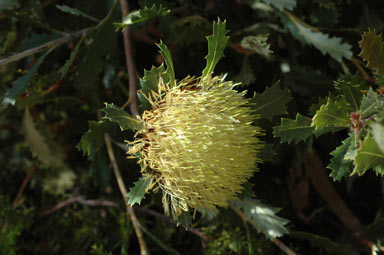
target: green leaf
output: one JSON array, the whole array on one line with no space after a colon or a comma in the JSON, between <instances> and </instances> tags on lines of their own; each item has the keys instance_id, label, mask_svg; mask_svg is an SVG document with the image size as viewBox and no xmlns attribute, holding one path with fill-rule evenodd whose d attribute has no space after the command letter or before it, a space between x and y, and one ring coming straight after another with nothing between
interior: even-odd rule
<instances>
[{"instance_id":1,"label":"green leaf","mask_svg":"<svg viewBox=\"0 0 384 255\"><path fill-rule=\"evenodd\" d=\"M285 10L283 9L293 10L293 9L296 5L296 0L261 0L264 2L269 5L274 7L281 11Z\"/></svg>"},{"instance_id":2,"label":"green leaf","mask_svg":"<svg viewBox=\"0 0 384 255\"><path fill-rule=\"evenodd\" d=\"M66 75L67 74L69 69L72 65L79 51L81 45L85 37L82 37L78 43L77 43L75 48L71 53L69 60L68 58L67 60L62 68L60 68L58 72L61 73L61 78L63 79Z\"/></svg>"},{"instance_id":3,"label":"green leaf","mask_svg":"<svg viewBox=\"0 0 384 255\"><path fill-rule=\"evenodd\" d=\"M384 58L383 43L382 34L376 34L375 30L371 31L369 28L368 32L364 32L362 35L362 39L363 40L359 41L359 44L361 51L358 55L363 58L367 63L367 67L373 68L373 69L377 70L378 73L383 74L384 74Z\"/></svg>"},{"instance_id":4,"label":"green leaf","mask_svg":"<svg viewBox=\"0 0 384 255\"><path fill-rule=\"evenodd\" d=\"M284 12L285 14L281 14L281 17L284 24L290 31L295 38L306 44L311 44L319 50L324 54L328 54L337 61L341 62L343 57L350 60L353 54L351 50L352 46L350 44L341 42L341 38L335 37L329 37L329 35L318 31L314 31L314 29L304 22L292 14L288 12Z\"/></svg>"},{"instance_id":5,"label":"green leaf","mask_svg":"<svg viewBox=\"0 0 384 255\"><path fill-rule=\"evenodd\" d=\"M331 174L329 175L334 178L332 179L335 181L341 181L342 178L345 177L350 174L351 170L352 162L351 160L347 160L346 161L345 156L348 150L351 145L351 137L346 138L343 142L342 140L342 145L338 147L333 151L330 154L334 157L330 160L330 164L326 167L332 170Z\"/></svg>"},{"instance_id":6,"label":"green leaf","mask_svg":"<svg viewBox=\"0 0 384 255\"><path fill-rule=\"evenodd\" d=\"M155 3L151 8L145 7L142 9L130 12L126 17L125 16L122 23L114 23L115 26L119 29L125 29L129 26L133 24L134 24L147 21L158 17L162 17L167 15L170 13L170 9L165 8L160 4L158 7Z\"/></svg>"},{"instance_id":7,"label":"green leaf","mask_svg":"<svg viewBox=\"0 0 384 255\"><path fill-rule=\"evenodd\" d=\"M243 38L241 42L241 46L245 49L253 51L258 54L262 56L268 60L272 60L273 59L272 50L270 50L270 46L267 42L268 38L268 35L262 34L255 36L248 36Z\"/></svg>"},{"instance_id":8,"label":"green leaf","mask_svg":"<svg viewBox=\"0 0 384 255\"><path fill-rule=\"evenodd\" d=\"M165 44L164 44L161 40L159 44L156 45L160 48L160 53L161 55L164 59L167 67L166 70L163 75L165 78L164 82L172 86L176 85L175 77L175 73L173 63L172 57L169 50Z\"/></svg>"},{"instance_id":9,"label":"green leaf","mask_svg":"<svg viewBox=\"0 0 384 255\"><path fill-rule=\"evenodd\" d=\"M353 109L353 111L358 111L359 109L361 100L363 95L360 90L359 84L354 84L348 81L343 80L339 80L334 82L335 87L339 94L345 97L347 101L351 106Z\"/></svg>"},{"instance_id":10,"label":"green leaf","mask_svg":"<svg viewBox=\"0 0 384 255\"><path fill-rule=\"evenodd\" d=\"M95 22L97 23L101 21L100 20L89 15L75 8L70 7L66 5L56 5L56 6L60 11L71 14L76 16L80 16Z\"/></svg>"},{"instance_id":11,"label":"green leaf","mask_svg":"<svg viewBox=\"0 0 384 255\"><path fill-rule=\"evenodd\" d=\"M292 99L289 91L287 88L281 89L278 81L275 84L270 87L267 87L263 93L259 94L255 93L255 94L251 100L252 106L255 113L260 115L262 119L263 118L271 120L275 116L286 114L287 110L286 104Z\"/></svg>"},{"instance_id":12,"label":"green leaf","mask_svg":"<svg viewBox=\"0 0 384 255\"><path fill-rule=\"evenodd\" d=\"M158 90L158 85L160 81L160 80L166 78L163 76L165 72L165 69L163 63L161 66L157 67L152 67L152 69L148 71L149 70L144 70L144 75L142 79L140 79L140 84L143 92L148 96L150 96L151 91L153 91L157 92Z\"/></svg>"},{"instance_id":13,"label":"green leaf","mask_svg":"<svg viewBox=\"0 0 384 255\"><path fill-rule=\"evenodd\" d=\"M152 179L150 177L146 177L142 176L139 180L135 182L134 187L130 188L130 190L127 195L129 198L129 202L128 200L129 205L133 206L135 203L140 204L145 195L146 191L146 190L151 182Z\"/></svg>"},{"instance_id":14,"label":"green leaf","mask_svg":"<svg viewBox=\"0 0 384 255\"><path fill-rule=\"evenodd\" d=\"M274 137L278 137L281 139L281 143L285 142L289 143L293 141L297 143L306 139L312 135L315 128L311 126L312 120L298 113L295 120L291 119L281 118L281 122L280 126L273 127L274 131Z\"/></svg>"},{"instance_id":15,"label":"green leaf","mask_svg":"<svg viewBox=\"0 0 384 255\"><path fill-rule=\"evenodd\" d=\"M349 113L351 109L349 105L345 99L338 100L334 100L328 97L327 104L321 106L319 110L316 113L312 120L312 126L316 127L316 129L327 127L348 127L350 123L349 117Z\"/></svg>"},{"instance_id":16,"label":"green leaf","mask_svg":"<svg viewBox=\"0 0 384 255\"><path fill-rule=\"evenodd\" d=\"M141 129L143 124L141 122L134 118L129 114L125 111L113 104L105 104L105 108L101 109L101 111L105 112L105 114L104 118L116 123L119 124L120 128L122 131L130 129L133 130L137 130Z\"/></svg>"},{"instance_id":17,"label":"green leaf","mask_svg":"<svg viewBox=\"0 0 384 255\"><path fill-rule=\"evenodd\" d=\"M255 77L254 72L251 67L250 65L247 57L245 57L241 67L240 72L232 79L236 82L241 82L241 85L246 86L254 82L256 78Z\"/></svg>"},{"instance_id":18,"label":"green leaf","mask_svg":"<svg viewBox=\"0 0 384 255\"><path fill-rule=\"evenodd\" d=\"M274 148L273 144L265 143L261 149L260 148L259 156L263 161L264 162L274 162L274 156L277 155L277 154ZM244 188L244 185L243 186Z\"/></svg>"},{"instance_id":19,"label":"green leaf","mask_svg":"<svg viewBox=\"0 0 384 255\"><path fill-rule=\"evenodd\" d=\"M354 160L355 167L352 173L353 174L363 175L368 169L378 166L384 167L384 153L381 151L372 135L369 133L365 139L360 149L358 149L355 157Z\"/></svg>"},{"instance_id":20,"label":"green leaf","mask_svg":"<svg viewBox=\"0 0 384 255\"><path fill-rule=\"evenodd\" d=\"M276 215L279 211L279 209L262 204L259 200L254 199L250 198L246 198L243 200L234 200L233 203L236 207L243 211L245 216L247 220L251 219L254 226L258 232L263 232L270 240L283 235L289 233L285 226L289 221Z\"/></svg>"},{"instance_id":21,"label":"green leaf","mask_svg":"<svg viewBox=\"0 0 384 255\"><path fill-rule=\"evenodd\" d=\"M371 116L374 114L378 113L381 109L381 103L378 97L378 94L371 89L373 88L370 87L366 94L363 97L361 101L361 103L359 111L361 115L361 118L366 118Z\"/></svg>"},{"instance_id":22,"label":"green leaf","mask_svg":"<svg viewBox=\"0 0 384 255\"><path fill-rule=\"evenodd\" d=\"M180 215L178 215L176 219L177 225L177 226L180 225L185 226L183 227L188 228L192 223L192 218L190 213L188 212L183 211Z\"/></svg>"},{"instance_id":23,"label":"green leaf","mask_svg":"<svg viewBox=\"0 0 384 255\"><path fill-rule=\"evenodd\" d=\"M7 91L2 102L2 105L6 107L10 104L15 105L17 97L19 96L26 91L31 79L38 70L38 69L40 65L48 54L52 51L50 50L49 50L39 57L35 64L32 67L28 72L28 73L19 78L15 81L13 83L13 87L7 90Z\"/></svg>"},{"instance_id":24,"label":"green leaf","mask_svg":"<svg viewBox=\"0 0 384 255\"><path fill-rule=\"evenodd\" d=\"M317 235L310 233L303 232L297 231L291 231L290 236L302 239L309 241L312 246L325 250L327 255L355 255L357 254L348 248L348 247L332 241L327 238Z\"/></svg>"},{"instance_id":25,"label":"green leaf","mask_svg":"<svg viewBox=\"0 0 384 255\"><path fill-rule=\"evenodd\" d=\"M213 23L213 34L207 37L208 45L208 54L205 58L207 62L205 67L202 72L201 79L203 79L207 76L213 74L215 67L219 61L224 55L224 50L227 44L229 37L225 35L229 32L226 29L226 21L221 22L219 18L218 21Z\"/></svg>"},{"instance_id":26,"label":"green leaf","mask_svg":"<svg viewBox=\"0 0 384 255\"><path fill-rule=\"evenodd\" d=\"M110 182L111 176L110 163L106 155L106 151L104 150L94 150L90 156L90 162L91 160L90 169L90 175L92 175L97 185L98 186L99 186L104 190L106 190L109 186L110 188ZM104 136L102 133L102 138L104 138Z\"/></svg>"},{"instance_id":27,"label":"green leaf","mask_svg":"<svg viewBox=\"0 0 384 255\"><path fill-rule=\"evenodd\" d=\"M374 139L380 150L384 153L384 127L382 124L375 122L373 122L369 124L369 125L371 129L371 133Z\"/></svg>"},{"instance_id":28,"label":"green leaf","mask_svg":"<svg viewBox=\"0 0 384 255\"><path fill-rule=\"evenodd\" d=\"M98 150L100 147L104 145L104 133L108 133L112 126L112 122L105 120L103 120L98 122L94 121L89 121L89 130L83 134L82 138L77 146L78 149L82 151L84 155L90 156L93 152Z\"/></svg>"}]
</instances>

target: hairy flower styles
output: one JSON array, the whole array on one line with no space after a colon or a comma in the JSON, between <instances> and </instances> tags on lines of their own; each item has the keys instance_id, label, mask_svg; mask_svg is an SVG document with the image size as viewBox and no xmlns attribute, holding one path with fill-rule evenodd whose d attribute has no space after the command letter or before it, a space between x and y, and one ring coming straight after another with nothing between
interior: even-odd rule
<instances>
[{"instance_id":1,"label":"hairy flower styles","mask_svg":"<svg viewBox=\"0 0 384 255\"><path fill-rule=\"evenodd\" d=\"M163 203L166 214L170 211L175 218L184 211L198 210L203 212L207 210L216 211L217 206L226 207L229 201L242 191L242 184L253 175L259 161L257 154L262 144L257 136L261 134L261 130L252 124L255 117L248 106L249 102L244 97L245 92L239 93L232 89L237 85L230 81L226 81L221 77L207 77L201 81L188 77L172 88L160 81L158 91L147 98L151 105L151 109L143 112L139 120L144 123L144 128L136 133L136 140L132 143L128 154L139 157L143 175L152 177L151 188L163 190Z\"/></svg>"}]
</instances>

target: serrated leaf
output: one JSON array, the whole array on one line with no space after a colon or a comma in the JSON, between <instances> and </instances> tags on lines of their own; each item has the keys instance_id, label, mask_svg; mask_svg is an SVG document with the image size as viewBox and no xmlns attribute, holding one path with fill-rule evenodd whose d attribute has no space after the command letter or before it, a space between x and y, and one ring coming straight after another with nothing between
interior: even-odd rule
<instances>
[{"instance_id":1,"label":"serrated leaf","mask_svg":"<svg viewBox=\"0 0 384 255\"><path fill-rule=\"evenodd\" d=\"M221 22L219 18L218 21L213 23L213 34L207 37L208 45L208 55L205 57L206 61L206 66L202 72L201 79L203 79L214 72L215 67L219 61L224 55L224 50L227 44L229 37L225 35L229 32L226 29L226 21Z\"/></svg>"},{"instance_id":2,"label":"serrated leaf","mask_svg":"<svg viewBox=\"0 0 384 255\"><path fill-rule=\"evenodd\" d=\"M312 120L312 124L316 129L328 127L332 126L333 127L348 127L350 123L349 116L351 109L349 105L345 99L338 100L334 100L328 97L327 104L321 106L320 108L316 113Z\"/></svg>"},{"instance_id":3,"label":"serrated leaf","mask_svg":"<svg viewBox=\"0 0 384 255\"><path fill-rule=\"evenodd\" d=\"M331 37L327 34L318 31L314 31L310 26L289 12L285 11L285 15L281 14L282 19L284 24L290 31L295 38L306 44L311 44L319 50L324 54L328 54L337 61L341 62L343 57L350 60L353 54L351 50L352 48L351 44L341 42L341 38L335 37Z\"/></svg>"},{"instance_id":4,"label":"serrated leaf","mask_svg":"<svg viewBox=\"0 0 384 255\"><path fill-rule=\"evenodd\" d=\"M273 127L274 137L278 137L281 139L281 143L285 142L289 143L293 141L297 143L306 139L312 135L315 128L311 126L312 120L298 113L295 120L285 118L281 118L281 122L280 126Z\"/></svg>"},{"instance_id":5,"label":"serrated leaf","mask_svg":"<svg viewBox=\"0 0 384 255\"><path fill-rule=\"evenodd\" d=\"M384 153L384 127L382 124L375 122L371 123L369 125L371 129L371 133L376 143L382 152Z\"/></svg>"},{"instance_id":6,"label":"serrated leaf","mask_svg":"<svg viewBox=\"0 0 384 255\"><path fill-rule=\"evenodd\" d=\"M288 233L288 230L284 227L289 221L276 215L279 211L279 209L263 204L258 200L250 198L246 198L242 200L236 200L232 203L238 208L243 211L245 216L247 220L251 220L253 225L258 232L264 232L268 239L273 239L281 236Z\"/></svg>"},{"instance_id":7,"label":"serrated leaf","mask_svg":"<svg viewBox=\"0 0 384 255\"><path fill-rule=\"evenodd\" d=\"M125 111L113 104L105 104L105 108L101 109L105 114L104 118L116 123L120 126L120 128L122 131L130 129L133 130L137 130L141 129L143 124L141 122L134 118L129 114Z\"/></svg>"},{"instance_id":8,"label":"serrated leaf","mask_svg":"<svg viewBox=\"0 0 384 255\"><path fill-rule=\"evenodd\" d=\"M75 48L71 53L69 60L68 58L67 60L62 68L60 68L58 72L61 73L61 78L63 79L66 75L67 74L69 69L72 65L79 51L81 45L85 37L82 37L78 43L77 43Z\"/></svg>"},{"instance_id":9,"label":"serrated leaf","mask_svg":"<svg viewBox=\"0 0 384 255\"><path fill-rule=\"evenodd\" d=\"M233 76L233 81L242 83L241 84L241 85L246 86L254 82L255 80L255 76L252 69L250 65L247 57L245 57L243 62L239 73L234 77Z\"/></svg>"},{"instance_id":10,"label":"serrated leaf","mask_svg":"<svg viewBox=\"0 0 384 255\"><path fill-rule=\"evenodd\" d=\"M334 82L335 87L339 94L345 97L347 101L351 106L353 109L353 111L358 111L359 109L361 100L363 95L360 90L359 85L360 84L354 84L348 81L343 80L339 80Z\"/></svg>"},{"instance_id":11,"label":"serrated leaf","mask_svg":"<svg viewBox=\"0 0 384 255\"><path fill-rule=\"evenodd\" d=\"M188 228L192 223L192 218L190 213L188 212L183 211L180 215L178 215L176 219L177 225L177 226L181 225L185 227L186 228Z\"/></svg>"},{"instance_id":12,"label":"serrated leaf","mask_svg":"<svg viewBox=\"0 0 384 255\"><path fill-rule=\"evenodd\" d=\"M379 148L372 135L369 133L365 139L360 149L358 149L356 155L354 159L354 163L355 167L352 173L353 174L363 175L368 169L373 168L377 166L384 167L384 154Z\"/></svg>"},{"instance_id":13,"label":"serrated leaf","mask_svg":"<svg viewBox=\"0 0 384 255\"><path fill-rule=\"evenodd\" d=\"M161 5L157 6L155 3L151 8L145 7L142 9L130 12L126 17L125 16L122 23L114 23L115 26L120 29L125 29L129 26L133 24L134 24L147 21L151 19L168 15L170 13L170 9L166 9Z\"/></svg>"},{"instance_id":14,"label":"serrated leaf","mask_svg":"<svg viewBox=\"0 0 384 255\"><path fill-rule=\"evenodd\" d=\"M2 101L2 105L6 107L10 104L15 105L17 97L19 96L26 91L31 79L38 70L41 64L45 58L51 51L52 50L49 50L39 57L35 64L32 67L28 72L28 73L19 78L15 81L14 80L12 88L8 89Z\"/></svg>"},{"instance_id":15,"label":"serrated leaf","mask_svg":"<svg viewBox=\"0 0 384 255\"><path fill-rule=\"evenodd\" d=\"M282 11L285 9L289 10L293 10L293 9L296 5L296 0L261 0L264 2L269 5L274 7Z\"/></svg>"},{"instance_id":16,"label":"serrated leaf","mask_svg":"<svg viewBox=\"0 0 384 255\"><path fill-rule=\"evenodd\" d=\"M135 203L140 204L145 195L146 191L150 184L152 179L150 177L146 177L142 176L139 180L135 182L134 187L130 188L130 190L127 195L129 198L129 202L128 200L129 205L133 206Z\"/></svg>"},{"instance_id":17,"label":"serrated leaf","mask_svg":"<svg viewBox=\"0 0 384 255\"><path fill-rule=\"evenodd\" d=\"M100 20L91 16L87 14L82 11L75 8L70 7L66 5L56 5L56 6L60 11L71 14L75 16L80 16L84 18L88 19L97 23L101 21Z\"/></svg>"},{"instance_id":18,"label":"serrated leaf","mask_svg":"<svg viewBox=\"0 0 384 255\"><path fill-rule=\"evenodd\" d=\"M379 166L374 167L374 172L375 170L376 175L380 175L382 178L384 175L384 166L383 166L377 165Z\"/></svg>"},{"instance_id":19,"label":"serrated leaf","mask_svg":"<svg viewBox=\"0 0 384 255\"><path fill-rule=\"evenodd\" d=\"M100 121L89 121L89 130L83 134L82 138L77 146L78 149L82 151L84 155L90 156L93 152L98 150L100 147L104 145L104 133L108 133L111 127L112 127L112 123L109 121L104 120Z\"/></svg>"},{"instance_id":20,"label":"serrated leaf","mask_svg":"<svg viewBox=\"0 0 384 255\"><path fill-rule=\"evenodd\" d=\"M171 86L177 85L176 84L175 78L175 74L172 57L169 50L165 44L164 44L161 40L159 44L156 45L160 48L160 53L161 55L164 59L167 67L163 75L163 77L165 77L164 81Z\"/></svg>"},{"instance_id":21,"label":"serrated leaf","mask_svg":"<svg viewBox=\"0 0 384 255\"><path fill-rule=\"evenodd\" d=\"M267 87L263 93L259 94L255 93L255 94L251 100L252 108L256 114L258 114L263 118L271 120L275 116L286 114L287 110L287 106L286 105L292 98L288 89L287 88L281 89L279 82L278 82L271 86L272 87Z\"/></svg>"},{"instance_id":22,"label":"serrated leaf","mask_svg":"<svg viewBox=\"0 0 384 255\"><path fill-rule=\"evenodd\" d=\"M366 118L371 116L376 113L378 113L381 109L381 104L377 93L373 91L371 87L370 87L366 94L362 97L361 103L359 111L360 113L362 118Z\"/></svg>"},{"instance_id":23,"label":"serrated leaf","mask_svg":"<svg viewBox=\"0 0 384 255\"><path fill-rule=\"evenodd\" d=\"M359 41L359 44L361 51L358 55L363 58L367 63L367 67L373 68L373 69L377 70L378 73L384 74L384 58L383 41L382 34L376 34L375 30L371 31L369 28L368 32L363 33L362 35L362 39L363 40Z\"/></svg>"},{"instance_id":24,"label":"serrated leaf","mask_svg":"<svg viewBox=\"0 0 384 255\"><path fill-rule=\"evenodd\" d=\"M272 60L273 58L273 52L274 51L270 50L270 46L267 42L268 38L268 35L260 34L262 35L244 37L241 42L241 46L245 49L252 51L262 56L268 60Z\"/></svg>"},{"instance_id":25,"label":"serrated leaf","mask_svg":"<svg viewBox=\"0 0 384 255\"><path fill-rule=\"evenodd\" d=\"M330 154L334 157L330 160L330 164L326 167L332 170L330 175L333 179L335 181L341 181L342 177L346 177L349 175L351 171L352 162L351 160L347 160L346 161L345 156L348 150L351 145L351 136L343 141L342 140L342 145L338 147L333 151Z\"/></svg>"},{"instance_id":26,"label":"serrated leaf","mask_svg":"<svg viewBox=\"0 0 384 255\"><path fill-rule=\"evenodd\" d=\"M158 90L158 85L161 80L165 80L165 75L164 77L165 69L163 64L158 67L153 66L151 70L144 70L144 74L143 78L140 79L141 92L137 93L140 104L140 107L145 110L149 109L150 108L150 104L147 99L143 96L143 93L146 97L150 97L152 96L151 91L153 91L157 92Z\"/></svg>"}]
</instances>

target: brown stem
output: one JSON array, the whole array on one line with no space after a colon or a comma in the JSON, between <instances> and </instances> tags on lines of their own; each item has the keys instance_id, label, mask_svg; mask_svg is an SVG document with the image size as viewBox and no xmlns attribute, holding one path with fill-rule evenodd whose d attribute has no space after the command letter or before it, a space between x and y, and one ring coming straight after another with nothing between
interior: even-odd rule
<instances>
[{"instance_id":1,"label":"brown stem","mask_svg":"<svg viewBox=\"0 0 384 255\"><path fill-rule=\"evenodd\" d=\"M20 202L20 199L32 176L34 174L38 167L38 165L37 165L32 168L31 169L27 175L24 179L22 184L15 199L14 198L13 204L12 202L14 208L18 206Z\"/></svg>"},{"instance_id":2,"label":"brown stem","mask_svg":"<svg viewBox=\"0 0 384 255\"><path fill-rule=\"evenodd\" d=\"M113 150L110 137L108 134L104 134L105 141L108 153L109 158L111 162L115 177L119 187L121 194L123 197L126 207L127 212L127 216L129 216L131 220L137 237L139 242L140 247L141 255L148 255L149 253L145 241L144 243L143 235L141 230L139 221L138 220L132 207L129 205L128 200L127 193L128 193L122 178Z\"/></svg>"},{"instance_id":3,"label":"brown stem","mask_svg":"<svg viewBox=\"0 0 384 255\"><path fill-rule=\"evenodd\" d=\"M137 97L136 98L137 88L136 71L135 64L133 60L132 50L130 36L130 28L128 27L123 31L124 45L125 55L128 73L129 83L129 97L128 101L124 104L122 108L124 108L127 104L131 104L130 105L131 114L136 118L138 114ZM127 16L129 12L128 4L127 4L126 0L120 0L120 3L122 11L123 18Z\"/></svg>"}]
</instances>

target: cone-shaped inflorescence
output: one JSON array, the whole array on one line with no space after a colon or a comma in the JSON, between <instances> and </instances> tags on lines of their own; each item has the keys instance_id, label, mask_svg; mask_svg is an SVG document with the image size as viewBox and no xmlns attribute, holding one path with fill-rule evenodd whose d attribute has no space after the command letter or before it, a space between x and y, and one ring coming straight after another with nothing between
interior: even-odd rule
<instances>
[{"instance_id":1,"label":"cone-shaped inflorescence","mask_svg":"<svg viewBox=\"0 0 384 255\"><path fill-rule=\"evenodd\" d=\"M143 175L152 177L151 188L161 189L163 193L163 203L166 214L170 211L175 218L184 211L196 210L203 211L207 210L216 211L216 206L226 207L229 201L242 191L242 184L253 175L259 161L257 156L261 143L257 136L261 134L260 128L251 124L255 118L249 106L249 101L243 97L245 92L239 93L232 89L237 85L230 81L224 81L222 77L208 77L201 81L191 78L186 78L172 88L160 81L158 91L147 98L151 105L151 109L143 112L139 120L144 123L144 128L136 133L137 140L130 142L131 147L127 154L138 156Z\"/></svg>"}]
</instances>

